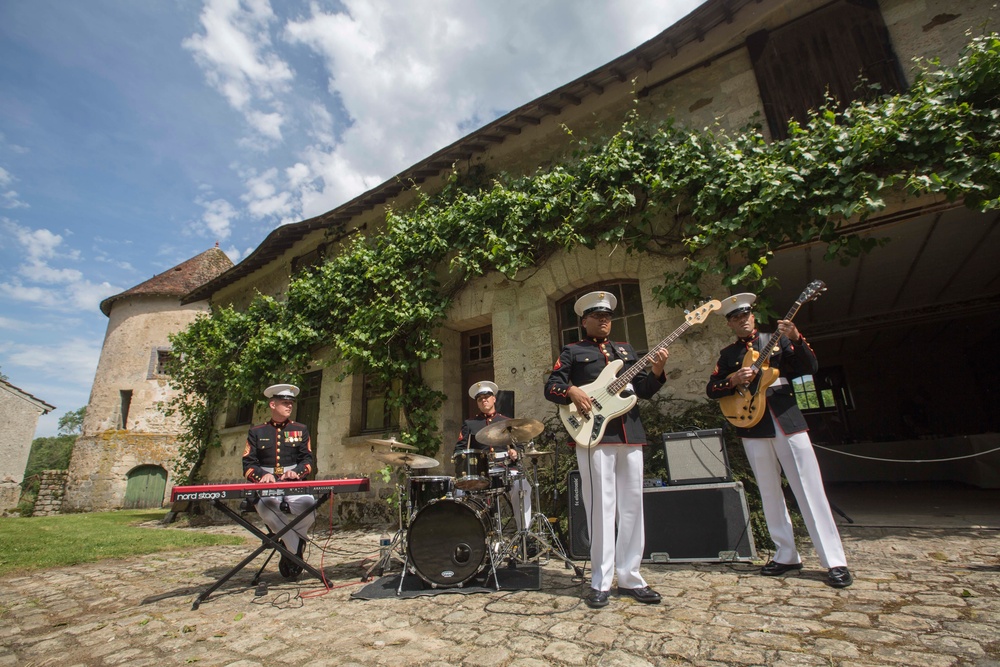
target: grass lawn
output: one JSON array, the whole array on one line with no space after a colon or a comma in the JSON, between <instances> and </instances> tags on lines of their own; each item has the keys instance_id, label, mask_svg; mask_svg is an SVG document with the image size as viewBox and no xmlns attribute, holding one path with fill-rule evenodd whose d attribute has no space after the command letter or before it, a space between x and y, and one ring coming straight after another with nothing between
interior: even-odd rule
<instances>
[{"instance_id":1,"label":"grass lawn","mask_svg":"<svg viewBox=\"0 0 1000 667\"><path fill-rule=\"evenodd\" d=\"M166 509L71 514L40 517L0 517L0 577L12 574L23 574L32 570L65 566L114 558L125 558L158 552L224 544L241 544L246 540L241 536L212 534L191 530L168 527L145 527L138 524L163 519Z\"/></svg>"}]
</instances>

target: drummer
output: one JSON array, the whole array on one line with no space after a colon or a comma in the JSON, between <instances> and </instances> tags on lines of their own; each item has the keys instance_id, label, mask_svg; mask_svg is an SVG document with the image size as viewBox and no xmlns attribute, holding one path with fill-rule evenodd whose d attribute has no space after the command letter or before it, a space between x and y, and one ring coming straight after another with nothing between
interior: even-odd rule
<instances>
[{"instance_id":1,"label":"drummer","mask_svg":"<svg viewBox=\"0 0 1000 667\"><path fill-rule=\"evenodd\" d=\"M479 411L476 416L463 422L455 449L455 454L467 449L472 449L489 452L491 466L495 461L496 452L492 448L477 441L475 435L481 430L492 423L511 419L496 411L496 396L499 388L495 383L488 381L474 383L468 390L469 396L475 400ZM519 474L515 483L516 487L511 490L511 500L519 530L523 529L530 519L531 507L530 493L519 486L527 486L523 474ZM506 453L506 460L508 467L520 473L520 453L511 443ZM523 496L525 503L519 502ZM457 470L456 475L461 473Z\"/></svg>"}]
</instances>

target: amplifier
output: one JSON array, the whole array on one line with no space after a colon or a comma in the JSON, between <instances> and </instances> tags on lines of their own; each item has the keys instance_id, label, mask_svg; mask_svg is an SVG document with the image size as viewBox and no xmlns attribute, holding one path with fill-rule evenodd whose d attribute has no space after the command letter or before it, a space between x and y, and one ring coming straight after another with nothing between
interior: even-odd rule
<instances>
[{"instance_id":1,"label":"amplifier","mask_svg":"<svg viewBox=\"0 0 1000 667\"><path fill-rule=\"evenodd\" d=\"M752 561L756 559L756 551L749 520L749 512L742 482L645 488L643 492L643 507L645 534L644 563ZM582 488L580 472L570 471L567 484L569 499L567 557L577 560L587 560L590 556L589 526L582 497L588 490Z\"/></svg>"},{"instance_id":2,"label":"amplifier","mask_svg":"<svg viewBox=\"0 0 1000 667\"><path fill-rule=\"evenodd\" d=\"M643 497L645 536L643 563L752 561L757 558L743 485L738 482L644 488Z\"/></svg>"},{"instance_id":3,"label":"amplifier","mask_svg":"<svg viewBox=\"0 0 1000 667\"><path fill-rule=\"evenodd\" d=\"M703 430L669 433L662 434L667 474L668 485L685 484L700 484L718 482L728 482L732 480L722 429Z\"/></svg>"}]
</instances>

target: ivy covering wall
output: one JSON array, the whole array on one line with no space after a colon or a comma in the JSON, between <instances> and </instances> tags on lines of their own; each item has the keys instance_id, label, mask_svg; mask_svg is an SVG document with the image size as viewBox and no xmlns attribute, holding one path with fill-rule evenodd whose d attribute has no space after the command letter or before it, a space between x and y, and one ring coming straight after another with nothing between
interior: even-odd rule
<instances>
[{"instance_id":1,"label":"ivy covering wall","mask_svg":"<svg viewBox=\"0 0 1000 667\"><path fill-rule=\"evenodd\" d=\"M973 40L953 69L928 62L908 92L834 112L835 105L817 111L803 126L792 122L788 139L769 143L753 125L733 134L689 130L670 120L653 126L630 114L619 131L603 142L580 141L571 160L522 177L455 174L439 193L425 194L408 210L390 210L379 232L348 241L324 264L291 280L283 302L259 293L245 310L217 308L171 339L176 358L171 378L180 395L171 405L189 426L175 467L179 480L195 478L207 449L219 441L214 421L227 401L254 400L263 386L303 373L320 353L346 375L363 372L386 386L399 379L401 388L388 399L404 413L402 440L431 455L437 447L436 421L444 396L422 380L421 364L440 355L441 343L434 336L455 293L472 278L495 270L509 276L541 263L555 250L617 245L629 253L652 253L684 259L683 270L665 273L653 292L666 306L697 306L710 276L730 287L760 292L769 286L766 267L776 248L789 243L822 241L828 245L828 258L848 262L879 242L851 232L851 225L885 209L887 198L939 195L980 212L1000 208L1000 37L993 33Z\"/></svg>"}]
</instances>

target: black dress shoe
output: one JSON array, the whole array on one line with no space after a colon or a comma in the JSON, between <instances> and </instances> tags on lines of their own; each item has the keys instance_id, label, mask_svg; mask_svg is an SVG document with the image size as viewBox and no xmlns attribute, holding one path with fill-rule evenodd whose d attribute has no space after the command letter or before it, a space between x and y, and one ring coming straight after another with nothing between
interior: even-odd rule
<instances>
[{"instance_id":1,"label":"black dress shoe","mask_svg":"<svg viewBox=\"0 0 1000 667\"><path fill-rule=\"evenodd\" d=\"M648 586L640 588L618 588L618 594L631 596L641 603L650 604L658 604L661 600L661 595Z\"/></svg>"},{"instance_id":2,"label":"black dress shoe","mask_svg":"<svg viewBox=\"0 0 1000 667\"><path fill-rule=\"evenodd\" d=\"M283 554L279 560L279 572L283 578L291 580L296 578L302 571L302 567L284 555Z\"/></svg>"},{"instance_id":3,"label":"black dress shoe","mask_svg":"<svg viewBox=\"0 0 1000 667\"><path fill-rule=\"evenodd\" d=\"M282 554L279 560L279 572L283 578L291 580L296 578L302 571L302 567L286 556ZM297 554L301 559L305 543L302 539L297 550Z\"/></svg>"},{"instance_id":4,"label":"black dress shoe","mask_svg":"<svg viewBox=\"0 0 1000 667\"><path fill-rule=\"evenodd\" d=\"M760 569L760 574L764 576L780 576L790 571L801 570L803 566L801 562L794 564L785 564L771 560Z\"/></svg>"},{"instance_id":5,"label":"black dress shoe","mask_svg":"<svg viewBox=\"0 0 1000 667\"><path fill-rule=\"evenodd\" d=\"M586 605L591 608L601 608L608 605L610 592L608 591L601 591L591 588L587 595L584 598Z\"/></svg>"},{"instance_id":6,"label":"black dress shoe","mask_svg":"<svg viewBox=\"0 0 1000 667\"><path fill-rule=\"evenodd\" d=\"M828 571L827 580L828 585L835 588L845 588L849 586L853 583L853 577L846 566L842 566L832 568Z\"/></svg>"}]
</instances>

